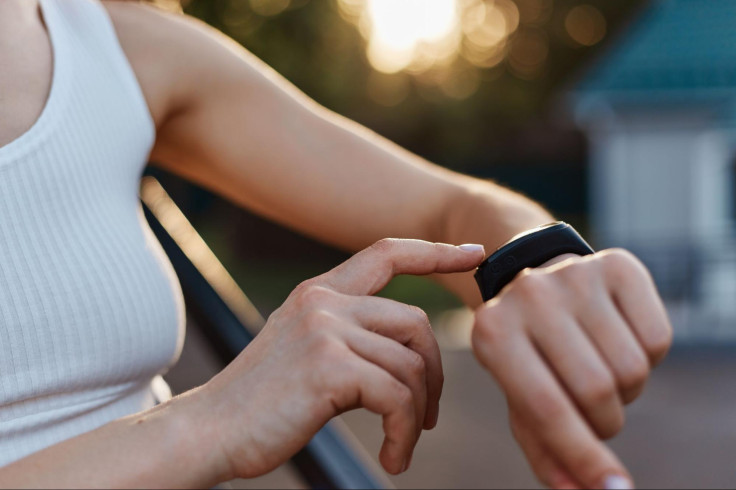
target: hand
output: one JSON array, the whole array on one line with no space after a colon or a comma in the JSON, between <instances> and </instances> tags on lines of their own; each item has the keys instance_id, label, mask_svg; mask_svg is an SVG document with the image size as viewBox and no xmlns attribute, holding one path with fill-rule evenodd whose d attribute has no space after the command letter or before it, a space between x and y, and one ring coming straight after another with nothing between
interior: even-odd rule
<instances>
[{"instance_id":1,"label":"hand","mask_svg":"<svg viewBox=\"0 0 736 490\"><path fill-rule=\"evenodd\" d=\"M484 259L482 246L455 246L411 240L382 240L331 271L299 285L280 308L271 315L264 329L235 361L203 387L199 401L207 421L213 424L222 449L222 458L228 461L231 476L244 478L258 476L274 469L302 448L321 427L333 417L351 409L362 407L383 416L384 442L379 459L388 472L396 474L408 468L415 445L422 430L433 428L437 422L443 375L439 349L425 313L418 308L374 296L397 274L451 273L471 270Z\"/></svg>"},{"instance_id":2,"label":"hand","mask_svg":"<svg viewBox=\"0 0 736 490\"><path fill-rule=\"evenodd\" d=\"M525 270L496 297L478 309L473 334L473 347L476 357L493 374L507 395L513 432L539 479L548 486L558 488L620 488L632 485L631 477L616 457L600 440L612 437L622 429L624 422L624 406L639 396L652 368L664 358L671 344L672 330L663 305L648 271L632 254L621 250L610 250L586 257L574 257L544 268Z\"/></svg>"}]
</instances>

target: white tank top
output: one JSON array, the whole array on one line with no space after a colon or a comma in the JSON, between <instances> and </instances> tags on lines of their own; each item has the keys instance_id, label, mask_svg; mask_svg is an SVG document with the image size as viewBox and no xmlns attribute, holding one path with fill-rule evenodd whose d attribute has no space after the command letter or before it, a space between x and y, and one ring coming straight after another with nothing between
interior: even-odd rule
<instances>
[{"instance_id":1,"label":"white tank top","mask_svg":"<svg viewBox=\"0 0 736 490\"><path fill-rule=\"evenodd\" d=\"M40 4L53 48L54 62L52 86L44 111L34 126L17 139L0 148L0 466L121 417L149 408L156 403L162 374L179 357L184 335L184 312L182 294L171 266L144 220L138 197L140 177L155 138L155 128L136 78L120 46L107 12L97 0L41 0Z\"/></svg>"}]
</instances>

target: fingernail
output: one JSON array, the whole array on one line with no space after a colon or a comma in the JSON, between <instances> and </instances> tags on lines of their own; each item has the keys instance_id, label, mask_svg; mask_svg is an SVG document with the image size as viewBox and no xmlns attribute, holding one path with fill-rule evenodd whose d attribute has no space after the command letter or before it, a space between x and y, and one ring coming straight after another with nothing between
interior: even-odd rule
<instances>
[{"instance_id":1,"label":"fingernail","mask_svg":"<svg viewBox=\"0 0 736 490\"><path fill-rule=\"evenodd\" d=\"M471 252L475 252L484 251L484 246L479 244L464 244L459 246L458 247L458 248L464 251Z\"/></svg>"},{"instance_id":2,"label":"fingernail","mask_svg":"<svg viewBox=\"0 0 736 490\"><path fill-rule=\"evenodd\" d=\"M408 460L405 460L401 468L400 473L404 473L407 470L408 466Z\"/></svg>"},{"instance_id":3,"label":"fingernail","mask_svg":"<svg viewBox=\"0 0 736 490\"><path fill-rule=\"evenodd\" d=\"M606 477L604 484L604 490L632 490L633 488L632 484L628 479L617 475Z\"/></svg>"}]
</instances>

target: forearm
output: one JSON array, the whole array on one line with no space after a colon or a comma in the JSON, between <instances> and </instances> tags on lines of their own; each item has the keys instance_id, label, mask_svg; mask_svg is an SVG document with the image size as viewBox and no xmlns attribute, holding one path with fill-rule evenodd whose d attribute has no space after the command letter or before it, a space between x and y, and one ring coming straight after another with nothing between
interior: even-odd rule
<instances>
[{"instance_id":1,"label":"forearm","mask_svg":"<svg viewBox=\"0 0 736 490\"><path fill-rule=\"evenodd\" d=\"M171 61L171 86L182 87L176 103L161 118L151 159L164 167L209 188L240 205L322 241L355 252L384 237L453 241L480 241L489 246L500 243L517 232L550 217L530 201L494 185L466 177L430 163L357 124L322 108L260 61L218 33L190 19L159 15L155 22L177 41L172 55L159 57ZM151 45L169 45L155 42L137 45L135 36L123 36L124 42L147 53Z\"/></svg>"},{"instance_id":2,"label":"forearm","mask_svg":"<svg viewBox=\"0 0 736 490\"><path fill-rule=\"evenodd\" d=\"M554 221L552 215L537 203L519 194L490 182L467 178L464 184L464 191L456 194L454 198L447 203L437 241L456 244L469 243L485 244L487 255L517 234L539 225ZM462 274L438 275L435 279L457 295L468 306L475 307L481 303L481 298L471 272Z\"/></svg>"},{"instance_id":3,"label":"forearm","mask_svg":"<svg viewBox=\"0 0 736 490\"><path fill-rule=\"evenodd\" d=\"M217 446L208 437L201 437L202 425L194 423L196 410L189 395L172 400L147 411L114 421L98 429L48 448L0 469L0 488L187 488L211 486L228 478L224 470L219 468Z\"/></svg>"}]
</instances>

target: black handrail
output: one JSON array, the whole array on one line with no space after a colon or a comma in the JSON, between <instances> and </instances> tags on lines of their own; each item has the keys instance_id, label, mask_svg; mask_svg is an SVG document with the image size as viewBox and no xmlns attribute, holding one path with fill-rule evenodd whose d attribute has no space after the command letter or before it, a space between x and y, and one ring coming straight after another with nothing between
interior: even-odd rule
<instances>
[{"instance_id":1,"label":"black handrail","mask_svg":"<svg viewBox=\"0 0 736 490\"><path fill-rule=\"evenodd\" d=\"M140 191L146 218L176 271L183 290L189 312L217 353L223 365L229 364L252 340L265 323L265 321L157 181L152 177L145 177ZM377 466L369 457L340 420L333 420L316 435L305 448L292 458L291 463L309 487L326 489L349 488L381 489L393 487Z\"/></svg>"}]
</instances>

